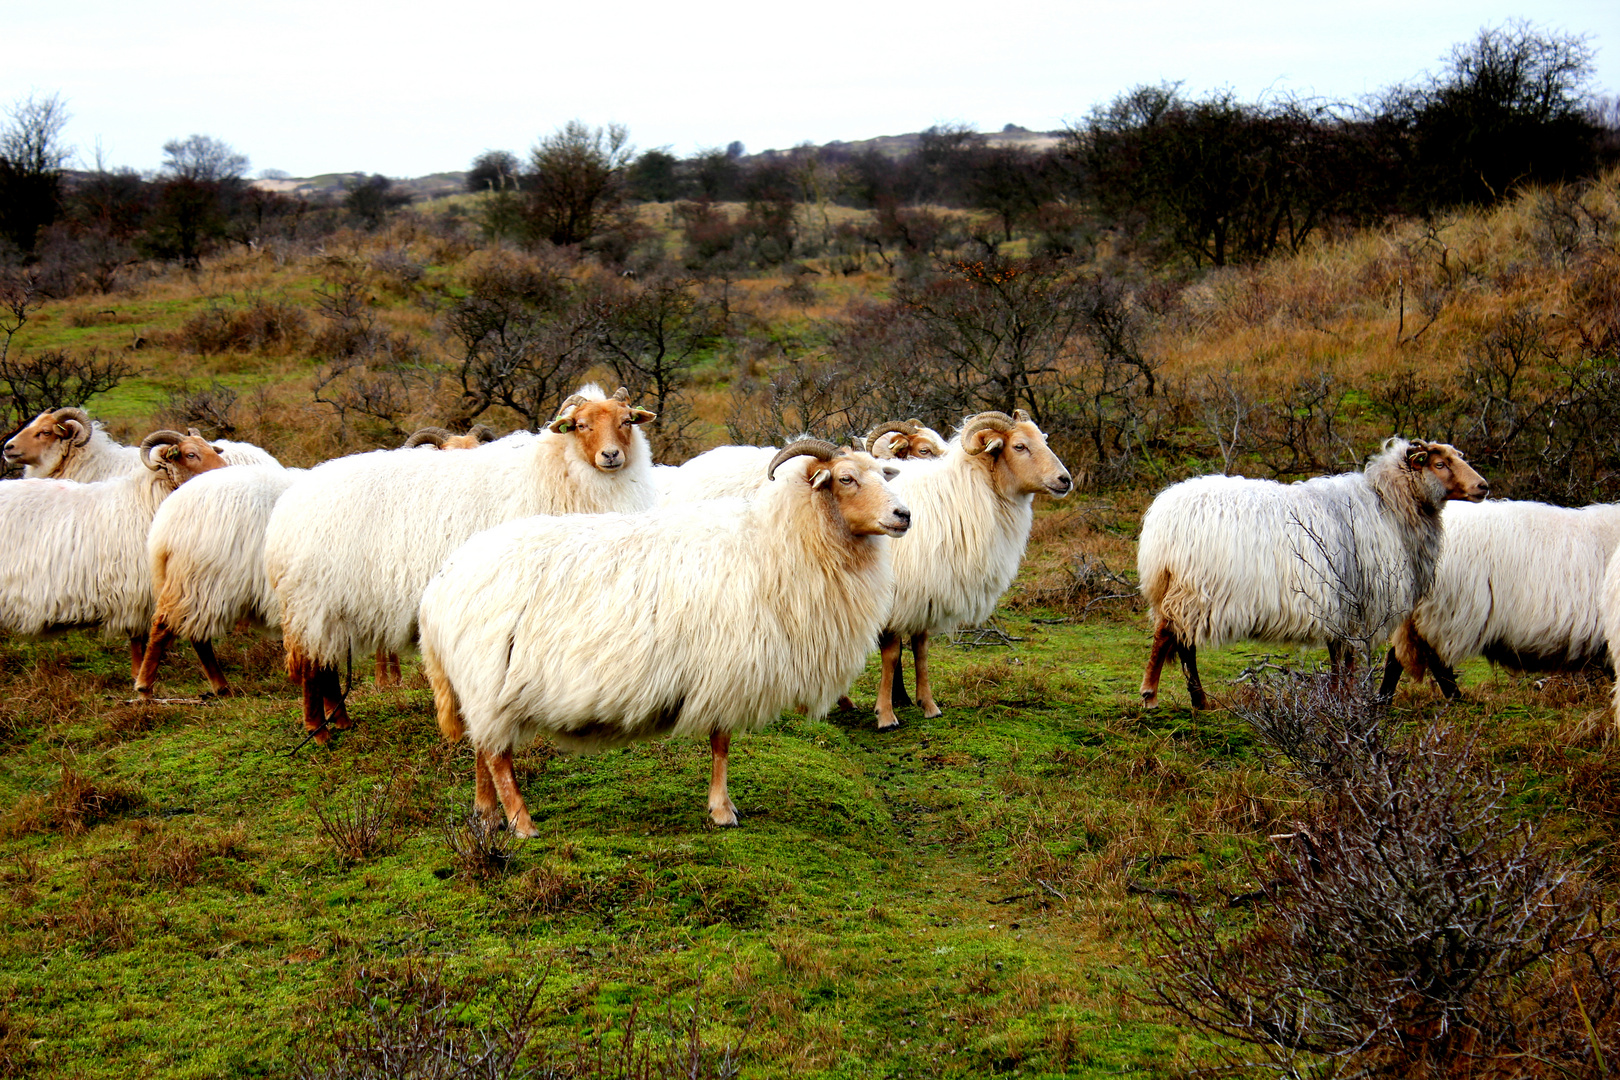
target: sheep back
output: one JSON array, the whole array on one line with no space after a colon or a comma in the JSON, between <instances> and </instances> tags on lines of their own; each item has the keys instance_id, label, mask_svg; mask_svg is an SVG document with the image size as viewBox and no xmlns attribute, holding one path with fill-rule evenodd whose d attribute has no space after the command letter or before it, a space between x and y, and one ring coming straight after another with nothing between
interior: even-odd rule
<instances>
[{"instance_id":1,"label":"sheep back","mask_svg":"<svg viewBox=\"0 0 1620 1080\"><path fill-rule=\"evenodd\" d=\"M1415 605L1410 624L1448 668L1476 654L1518 670L1559 670L1604 661L1606 641L1601 606L1605 568L1620 539L1620 505L1596 505L1573 510L1529 501L1494 500L1477 504L1462 502L1448 504L1443 515L1445 539L1431 591Z\"/></svg>"},{"instance_id":2,"label":"sheep back","mask_svg":"<svg viewBox=\"0 0 1620 1080\"><path fill-rule=\"evenodd\" d=\"M264 546L266 528L278 498L306 472L273 465L239 465L202 474L181 486L156 512L148 535L147 547L157 612L168 626L186 640L204 640L223 635L245 616L269 626L280 625L280 608L265 571Z\"/></svg>"}]
</instances>

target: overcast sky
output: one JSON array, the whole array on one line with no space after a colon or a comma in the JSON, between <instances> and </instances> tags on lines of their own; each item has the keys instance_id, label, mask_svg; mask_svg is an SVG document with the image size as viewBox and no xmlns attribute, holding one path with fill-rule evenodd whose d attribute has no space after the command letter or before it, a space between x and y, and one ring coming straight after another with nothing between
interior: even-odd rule
<instances>
[{"instance_id":1,"label":"overcast sky","mask_svg":"<svg viewBox=\"0 0 1620 1080\"><path fill-rule=\"evenodd\" d=\"M626 125L636 148L668 147L677 156L740 139L750 151L917 131L939 122L964 122L986 132L1014 123L1034 130L1058 128L1133 85L1179 79L1192 94L1228 86L1245 100L1286 91L1349 100L1439 68L1451 45L1472 39L1480 28L1525 15L1543 27L1587 34L1597 50L1596 89L1620 93L1620 3L1615 0L1472 0L1377 0L1337 4L1268 0L1235 5L1186 0L900 4L881 0L826 0L805 4L648 2L586 3L306 0L234 4L223 0L67 0L18 6L7 14L0 106L32 93L60 93L73 117L65 132L79 168L93 165L98 144L105 164L154 170L165 141L200 132L226 141L251 159L251 174L275 168L296 176L355 170L404 177L465 168L482 149L526 150L569 119Z\"/></svg>"}]
</instances>

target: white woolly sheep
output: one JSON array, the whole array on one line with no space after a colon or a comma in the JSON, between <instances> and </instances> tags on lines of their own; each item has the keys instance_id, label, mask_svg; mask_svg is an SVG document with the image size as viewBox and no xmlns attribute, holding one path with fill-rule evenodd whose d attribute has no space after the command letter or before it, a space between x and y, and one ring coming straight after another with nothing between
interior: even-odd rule
<instances>
[{"instance_id":1,"label":"white woolly sheep","mask_svg":"<svg viewBox=\"0 0 1620 1080\"><path fill-rule=\"evenodd\" d=\"M124 476L137 468L141 460L140 448L116 443L82 408L63 408L42 412L4 444L3 454L6 464L23 464L25 478L71 480L86 483ZM254 444L215 439L212 445L228 465L274 464L276 459ZM201 438L196 429L190 429L189 434Z\"/></svg>"},{"instance_id":2,"label":"white woolly sheep","mask_svg":"<svg viewBox=\"0 0 1620 1080\"><path fill-rule=\"evenodd\" d=\"M215 449L201 439L169 430L150 434L137 449L148 468L113 479L90 483L26 478L0 484L0 545L9 555L0 566L0 630L33 635L71 627L99 626L105 634L130 638L132 667L138 670L153 605L146 551L147 530L162 501L188 478L226 465Z\"/></svg>"},{"instance_id":3,"label":"white woolly sheep","mask_svg":"<svg viewBox=\"0 0 1620 1080\"><path fill-rule=\"evenodd\" d=\"M147 538L156 605L145 655L136 680L136 692L151 701L157 670L170 643L178 636L191 641L216 696L230 694L230 686L213 653L211 639L225 634L243 618L267 627L280 626L280 607L264 568L264 538L269 519L279 496L308 471L269 465L235 468L210 474L184 486L158 509ZM490 428L480 424L460 437L440 428L421 428L402 447L429 446L444 450L471 448L495 440ZM400 680L399 655L379 647L375 659L378 686L397 685Z\"/></svg>"},{"instance_id":4,"label":"white woolly sheep","mask_svg":"<svg viewBox=\"0 0 1620 1080\"><path fill-rule=\"evenodd\" d=\"M752 500L732 499L661 508L645 514L527 518L478 534L453 554L422 595L420 614L423 666L433 688L439 727L452 742L466 734L476 751L476 809L492 824L499 820L498 794L513 832L523 837L537 835L512 773L512 753L543 732L568 751L589 751L667 735L708 735L712 749L709 815L719 825L736 825L738 812L727 790L727 757L733 733L761 728L791 706L821 716L859 671L889 604L892 589L888 537L904 534L910 515L884 482L886 467L868 455L809 439L781 449L768 471L774 478Z\"/></svg>"},{"instance_id":5,"label":"white woolly sheep","mask_svg":"<svg viewBox=\"0 0 1620 1080\"><path fill-rule=\"evenodd\" d=\"M265 567L279 599L289 676L303 687L305 725L324 743L331 729L349 727L336 672L352 656L384 648L397 654L413 642L420 592L451 551L474 533L511 519L536 515L649 510L658 499L649 475L649 448L638 426L654 419L654 413L630 406L625 388L609 400L591 385L569 399L546 429L537 435L524 432L469 450L441 454L422 448L359 454L318 465L281 497L266 528Z\"/></svg>"},{"instance_id":6,"label":"white woolly sheep","mask_svg":"<svg viewBox=\"0 0 1620 1080\"><path fill-rule=\"evenodd\" d=\"M1383 642L1431 586L1442 540L1441 510L1448 499L1480 500L1489 487L1452 446L1397 438L1389 439L1363 470L1291 484L1216 475L1180 482L1160 493L1143 517L1138 549L1139 582L1156 628L1140 693L1145 705L1155 705L1162 666L1173 650L1181 659L1193 708L1204 709L1208 703L1197 671L1196 650L1246 638L1328 647L1336 669L1344 668L1353 641Z\"/></svg>"},{"instance_id":7,"label":"white woolly sheep","mask_svg":"<svg viewBox=\"0 0 1620 1080\"><path fill-rule=\"evenodd\" d=\"M1428 670L1447 698L1458 696L1455 665L1480 654L1492 662L1517 671L1569 670L1606 662L1601 600L1605 569L1620 539L1620 505L1603 504L1574 509L1526 501L1493 500L1478 504L1456 503L1443 513L1444 543L1431 588L1394 634L1383 686L1384 695L1393 694L1403 669L1416 681Z\"/></svg>"},{"instance_id":8,"label":"white woolly sheep","mask_svg":"<svg viewBox=\"0 0 1620 1080\"><path fill-rule=\"evenodd\" d=\"M1036 493L1062 498L1072 490L1072 479L1028 414L1020 410L1011 416L992 411L969 417L939 460L915 459L902 462L894 489L918 517L916 526L894 546L895 599L879 642L883 663L876 707L878 728L887 730L898 724L894 711L902 644L909 640L914 657L917 697L926 717L938 717L942 711L932 695L927 666L928 635L949 632L986 621L1017 573L1033 520L1033 500Z\"/></svg>"}]
</instances>

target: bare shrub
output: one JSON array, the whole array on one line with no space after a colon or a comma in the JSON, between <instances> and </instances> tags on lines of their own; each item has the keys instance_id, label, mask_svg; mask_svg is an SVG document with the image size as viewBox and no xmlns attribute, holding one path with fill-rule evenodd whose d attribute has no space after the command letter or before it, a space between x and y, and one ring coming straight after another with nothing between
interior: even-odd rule
<instances>
[{"instance_id":1,"label":"bare shrub","mask_svg":"<svg viewBox=\"0 0 1620 1080\"><path fill-rule=\"evenodd\" d=\"M302 308L288 302L256 296L243 306L215 299L200 311L190 316L170 337L173 345L179 352L212 355L227 352L252 352L268 354L286 354L308 340L308 320Z\"/></svg>"},{"instance_id":2,"label":"bare shrub","mask_svg":"<svg viewBox=\"0 0 1620 1080\"><path fill-rule=\"evenodd\" d=\"M1264 884L1244 900L1254 903L1254 920L1236 933L1187 897L1170 913L1153 915L1149 963L1156 981L1148 998L1202 1030L1253 1048L1248 1063L1285 1075L1450 1076L1591 1075L1598 1056L1620 1049L1620 957L1609 943L1609 916L1577 867L1551 852L1528 823L1514 819L1506 783L1455 733L1436 725L1400 741L1387 737L1380 701L1366 683L1328 675L1273 671L1236 695L1232 706L1274 755L1271 766L1310 795L1308 808L1254 871ZM1573 1023L1572 998L1578 995L1588 1027Z\"/></svg>"},{"instance_id":3,"label":"bare shrub","mask_svg":"<svg viewBox=\"0 0 1620 1080\"><path fill-rule=\"evenodd\" d=\"M194 391L183 389L172 394L159 413L159 422L166 426L182 430L196 428L209 438L234 438L238 430L236 411L239 393L215 379L205 388Z\"/></svg>"},{"instance_id":4,"label":"bare shrub","mask_svg":"<svg viewBox=\"0 0 1620 1080\"><path fill-rule=\"evenodd\" d=\"M620 1031L609 1030L552 1046L538 1045L539 1030L551 1012L540 1000L550 972L549 964L527 981L511 976L489 980L450 981L442 966L407 965L394 970L361 967L333 1002L319 1007L309 1039L294 1055L294 1075L304 1080L346 1080L455 1077L507 1080L564 1077L588 1080L727 1080L739 1074L738 1054L729 1046L717 1049L704 1043L701 1001L679 1014L672 1004L661 1025L648 1025L633 1005ZM493 1001L487 1022L473 1022L474 1006L484 997Z\"/></svg>"},{"instance_id":5,"label":"bare shrub","mask_svg":"<svg viewBox=\"0 0 1620 1080\"><path fill-rule=\"evenodd\" d=\"M360 787L350 800L338 801L326 800L315 807L315 813L324 833L332 844L340 861L346 865L358 862L388 849L393 841L398 818L393 784L381 783Z\"/></svg>"},{"instance_id":6,"label":"bare shrub","mask_svg":"<svg viewBox=\"0 0 1620 1080\"><path fill-rule=\"evenodd\" d=\"M504 877L515 852L515 840L500 822L491 823L475 810L462 815L452 810L440 823L440 834L454 861L456 874L465 880L481 882Z\"/></svg>"}]
</instances>

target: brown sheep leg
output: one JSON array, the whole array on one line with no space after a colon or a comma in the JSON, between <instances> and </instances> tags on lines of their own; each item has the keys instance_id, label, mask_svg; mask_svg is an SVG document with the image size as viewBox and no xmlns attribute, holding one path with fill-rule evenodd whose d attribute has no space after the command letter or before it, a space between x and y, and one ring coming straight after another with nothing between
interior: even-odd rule
<instances>
[{"instance_id":1,"label":"brown sheep leg","mask_svg":"<svg viewBox=\"0 0 1620 1080\"><path fill-rule=\"evenodd\" d=\"M138 635L130 635L130 648L132 680L138 680L146 649L147 636L144 632Z\"/></svg>"},{"instance_id":2,"label":"brown sheep leg","mask_svg":"<svg viewBox=\"0 0 1620 1080\"><path fill-rule=\"evenodd\" d=\"M315 732L315 740L323 745L329 741L330 735L325 729L326 720L323 706L319 670L309 670L300 684L302 697L303 723L306 731Z\"/></svg>"},{"instance_id":3,"label":"brown sheep leg","mask_svg":"<svg viewBox=\"0 0 1620 1080\"><path fill-rule=\"evenodd\" d=\"M499 825L501 818L501 810L497 797L495 784L485 750L478 750L475 755L475 770L476 780L474 808L488 826Z\"/></svg>"},{"instance_id":4,"label":"brown sheep leg","mask_svg":"<svg viewBox=\"0 0 1620 1080\"><path fill-rule=\"evenodd\" d=\"M232 690L214 652L211 641L206 638L192 641L192 645L205 674L209 680L214 695L221 697L231 696Z\"/></svg>"},{"instance_id":5,"label":"brown sheep leg","mask_svg":"<svg viewBox=\"0 0 1620 1080\"><path fill-rule=\"evenodd\" d=\"M1395 649L1391 648L1387 655L1384 673L1379 690L1379 696L1384 699L1392 699L1404 669L1400 659Z\"/></svg>"},{"instance_id":6,"label":"brown sheep leg","mask_svg":"<svg viewBox=\"0 0 1620 1080\"><path fill-rule=\"evenodd\" d=\"M322 690L328 727L337 730L346 730L353 726L347 714L341 679L335 667L321 668Z\"/></svg>"},{"instance_id":7,"label":"brown sheep leg","mask_svg":"<svg viewBox=\"0 0 1620 1080\"><path fill-rule=\"evenodd\" d=\"M161 616L155 616L146 640L146 646L137 664L135 676L135 689L139 697L148 701L152 700L156 672L175 634L163 621Z\"/></svg>"},{"instance_id":8,"label":"brown sheep leg","mask_svg":"<svg viewBox=\"0 0 1620 1080\"><path fill-rule=\"evenodd\" d=\"M929 636L926 631L911 636L911 647L914 660L918 703L922 706L924 718L935 718L942 715L942 710L934 700L928 675L927 660Z\"/></svg>"},{"instance_id":9,"label":"brown sheep leg","mask_svg":"<svg viewBox=\"0 0 1620 1080\"><path fill-rule=\"evenodd\" d=\"M509 749L498 754L486 755L485 760L492 777L494 787L505 809L509 826L514 835L525 838L534 838L538 836L517 786L512 763L512 751Z\"/></svg>"},{"instance_id":10,"label":"brown sheep leg","mask_svg":"<svg viewBox=\"0 0 1620 1080\"><path fill-rule=\"evenodd\" d=\"M1185 673L1187 688L1192 708L1199 710L1208 709L1207 700L1196 665L1196 646L1183 644L1178 641L1176 647Z\"/></svg>"},{"instance_id":11,"label":"brown sheep leg","mask_svg":"<svg viewBox=\"0 0 1620 1080\"><path fill-rule=\"evenodd\" d=\"M1161 618L1155 630L1148 663L1140 689L1140 695L1144 706L1151 708L1157 706L1157 695L1163 667L1171 652L1177 645L1177 638L1168 619Z\"/></svg>"},{"instance_id":12,"label":"brown sheep leg","mask_svg":"<svg viewBox=\"0 0 1620 1080\"><path fill-rule=\"evenodd\" d=\"M898 721L894 714L892 695L894 672L898 664L902 644L898 634L885 630L880 637L881 674L876 706L879 730L887 730L898 726Z\"/></svg>"},{"instance_id":13,"label":"brown sheep leg","mask_svg":"<svg viewBox=\"0 0 1620 1080\"><path fill-rule=\"evenodd\" d=\"M712 821L719 826L734 826L738 824L737 809L729 797L727 771L731 735L727 732L716 730L711 733L711 779L708 804Z\"/></svg>"},{"instance_id":14,"label":"brown sheep leg","mask_svg":"<svg viewBox=\"0 0 1620 1080\"><path fill-rule=\"evenodd\" d=\"M374 660L374 672L375 682L378 688L385 688L391 686L398 685L399 681L398 659L383 646L379 646L376 650Z\"/></svg>"}]
</instances>

